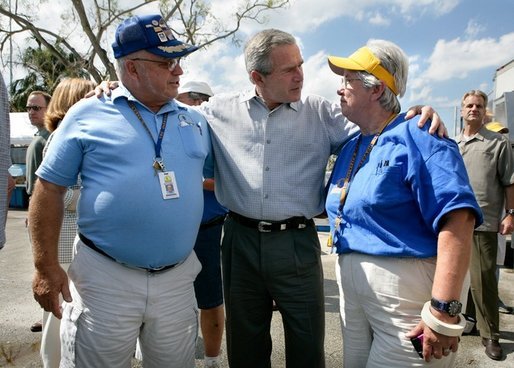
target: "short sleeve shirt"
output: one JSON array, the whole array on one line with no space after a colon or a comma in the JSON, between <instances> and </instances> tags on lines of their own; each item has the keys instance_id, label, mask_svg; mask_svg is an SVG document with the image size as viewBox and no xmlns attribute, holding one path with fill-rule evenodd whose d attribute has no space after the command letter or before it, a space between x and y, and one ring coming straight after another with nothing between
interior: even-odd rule
<instances>
[{"instance_id":1,"label":"short sleeve shirt","mask_svg":"<svg viewBox=\"0 0 514 368\"><path fill-rule=\"evenodd\" d=\"M512 155L512 149L509 140L501 134L490 131L483 126L472 139L466 140L462 133L455 138L463 157L473 190L484 216L484 222L476 231L487 231L498 232L500 221L504 214L504 187L514 184L514 163Z\"/></svg>"}]
</instances>

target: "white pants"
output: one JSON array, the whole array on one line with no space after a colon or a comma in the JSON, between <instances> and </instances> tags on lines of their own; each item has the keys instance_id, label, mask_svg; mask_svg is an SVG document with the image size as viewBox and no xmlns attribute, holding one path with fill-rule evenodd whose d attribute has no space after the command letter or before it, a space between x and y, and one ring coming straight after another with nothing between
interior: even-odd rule
<instances>
[{"instance_id":1,"label":"white pants","mask_svg":"<svg viewBox=\"0 0 514 368\"><path fill-rule=\"evenodd\" d=\"M130 368L137 338L139 337L145 368L170 367L190 368L195 366L194 354L198 332L198 312L194 293L193 282L201 268L200 264L194 252L180 265L172 269L159 273L152 273L123 266L92 250L79 241L77 245L77 253L69 269L70 286L73 302L64 304L63 318L61 322L61 342L62 350L61 367L93 367Z\"/></svg>"},{"instance_id":2,"label":"white pants","mask_svg":"<svg viewBox=\"0 0 514 368\"><path fill-rule=\"evenodd\" d=\"M340 310L342 322L344 366L348 368L418 367L454 367L456 352L440 359L433 358L430 363L426 363L418 356L406 334L419 323L421 311L425 302L430 301L436 262L435 258L425 259L384 257L372 256L358 253L340 254L336 266L336 276L340 293ZM467 291L467 286L462 289Z\"/></svg>"},{"instance_id":3,"label":"white pants","mask_svg":"<svg viewBox=\"0 0 514 368\"><path fill-rule=\"evenodd\" d=\"M43 317L42 321L43 327L40 352L44 368L59 368L61 355L60 334L60 320L51 313L49 312L43 311ZM70 263L61 263L61 267L66 271L68 270ZM62 296L61 301L62 303Z\"/></svg>"}]
</instances>

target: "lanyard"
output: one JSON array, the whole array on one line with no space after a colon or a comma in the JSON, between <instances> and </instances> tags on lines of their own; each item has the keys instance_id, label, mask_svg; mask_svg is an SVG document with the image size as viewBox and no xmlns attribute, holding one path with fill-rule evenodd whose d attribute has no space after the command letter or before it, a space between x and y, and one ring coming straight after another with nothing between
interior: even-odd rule
<instances>
[{"instance_id":1,"label":"lanyard","mask_svg":"<svg viewBox=\"0 0 514 368\"><path fill-rule=\"evenodd\" d=\"M137 109L135 105L132 101L126 101L135 114L139 121L140 121L152 140L154 144L155 154L154 160L152 165L156 172L159 171L165 171L165 166L161 156L161 150L162 142L165 130L167 124L168 112L163 115L161 127L158 136L157 142L154 141L151 133L147 125L144 121L140 113Z\"/></svg>"},{"instance_id":2,"label":"lanyard","mask_svg":"<svg viewBox=\"0 0 514 368\"><path fill-rule=\"evenodd\" d=\"M368 156L375 145L386 126L393 120L396 114L392 114L384 123L379 131L375 135L369 144L367 148L353 173L353 169L359 149L362 136L362 133L359 137L355 148L346 174L344 180L343 186L342 186L336 221L336 227L340 227L339 226L342 220L342 213L345 202L350 188L350 184L352 180L363 165ZM339 186L339 180L338 183Z\"/></svg>"}]
</instances>

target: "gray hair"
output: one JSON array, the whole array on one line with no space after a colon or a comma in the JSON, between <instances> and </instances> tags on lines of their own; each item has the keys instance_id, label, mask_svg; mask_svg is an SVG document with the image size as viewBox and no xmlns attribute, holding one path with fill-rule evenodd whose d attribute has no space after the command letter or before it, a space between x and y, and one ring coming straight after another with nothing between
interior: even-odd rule
<instances>
[{"instance_id":1,"label":"gray hair","mask_svg":"<svg viewBox=\"0 0 514 368\"><path fill-rule=\"evenodd\" d=\"M260 32L255 35L249 40L245 46L244 52L246 69L249 74L254 70L264 75L269 75L272 71L272 67L270 55L274 47L284 45L296 45L296 39L291 34L275 29L268 29Z\"/></svg>"},{"instance_id":2,"label":"gray hair","mask_svg":"<svg viewBox=\"0 0 514 368\"><path fill-rule=\"evenodd\" d=\"M469 96L476 96L481 97L484 101L484 108L486 108L488 104L488 97L486 93L480 90L471 90L467 92L466 92L462 98L461 103L461 107L464 107L464 103L465 99Z\"/></svg>"},{"instance_id":3,"label":"gray hair","mask_svg":"<svg viewBox=\"0 0 514 368\"><path fill-rule=\"evenodd\" d=\"M408 59L404 52L395 44L389 41L381 40L370 40L366 45L371 51L380 61L380 65L390 73L394 78L395 85L397 89L400 98L405 94L408 75ZM389 88L385 88L384 92L379 101L382 107L388 111L399 113L401 108L398 98ZM359 71L358 76L363 82L364 87L369 88L380 84L380 81L373 75L365 71Z\"/></svg>"},{"instance_id":4,"label":"gray hair","mask_svg":"<svg viewBox=\"0 0 514 368\"><path fill-rule=\"evenodd\" d=\"M117 59L115 59L114 64L116 72L118 76L119 80L123 82L125 74L126 74L126 67L125 65L127 58L128 57L124 56Z\"/></svg>"}]
</instances>

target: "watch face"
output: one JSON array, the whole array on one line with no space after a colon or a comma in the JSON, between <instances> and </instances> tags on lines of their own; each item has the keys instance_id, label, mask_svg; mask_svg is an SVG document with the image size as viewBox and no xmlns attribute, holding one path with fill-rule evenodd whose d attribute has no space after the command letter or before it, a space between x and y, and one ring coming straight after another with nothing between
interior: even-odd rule
<instances>
[{"instance_id":1,"label":"watch face","mask_svg":"<svg viewBox=\"0 0 514 368\"><path fill-rule=\"evenodd\" d=\"M455 300L450 302L449 301L448 310L448 314L453 317L454 316L458 315L461 311L462 307L462 304L459 302Z\"/></svg>"}]
</instances>

